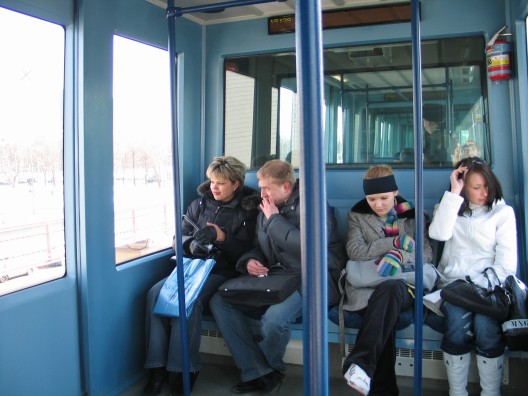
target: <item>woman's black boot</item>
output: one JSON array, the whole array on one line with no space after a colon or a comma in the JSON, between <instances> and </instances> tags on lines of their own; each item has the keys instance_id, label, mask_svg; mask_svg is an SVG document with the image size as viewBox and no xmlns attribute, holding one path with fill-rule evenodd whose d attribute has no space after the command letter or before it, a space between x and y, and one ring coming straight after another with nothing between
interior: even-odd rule
<instances>
[{"instance_id":1,"label":"woman's black boot","mask_svg":"<svg viewBox=\"0 0 528 396\"><path fill-rule=\"evenodd\" d=\"M144 389L144 394L149 396L154 395L158 395L162 390L167 374L165 367L157 367L149 369L149 374L148 381Z\"/></svg>"}]
</instances>

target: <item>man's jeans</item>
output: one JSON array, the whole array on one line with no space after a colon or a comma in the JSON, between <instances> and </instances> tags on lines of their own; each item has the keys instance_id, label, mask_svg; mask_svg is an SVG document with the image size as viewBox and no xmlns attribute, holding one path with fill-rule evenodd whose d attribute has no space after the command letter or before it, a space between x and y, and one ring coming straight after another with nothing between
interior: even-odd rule
<instances>
[{"instance_id":1,"label":"man's jeans","mask_svg":"<svg viewBox=\"0 0 528 396\"><path fill-rule=\"evenodd\" d=\"M260 328L262 339L259 343L255 341L250 325L252 313L254 314L255 309L231 304L227 302L217 292L211 299L209 305L221 332L237 366L241 371L241 380L245 382L265 375L275 370L282 372L286 369L283 359L287 345L289 341L291 332L291 326L302 314L302 296L297 290L281 303L269 306L260 319Z\"/></svg>"}]
</instances>

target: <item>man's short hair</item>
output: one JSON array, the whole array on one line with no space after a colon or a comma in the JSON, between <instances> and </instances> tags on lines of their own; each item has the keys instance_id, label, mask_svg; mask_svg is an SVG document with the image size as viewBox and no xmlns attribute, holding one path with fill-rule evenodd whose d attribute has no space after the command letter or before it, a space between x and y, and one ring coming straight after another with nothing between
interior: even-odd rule
<instances>
[{"instance_id":1,"label":"man's short hair","mask_svg":"<svg viewBox=\"0 0 528 396\"><path fill-rule=\"evenodd\" d=\"M281 160L277 159L268 161L259 169L256 175L258 179L263 179L263 178L272 180L273 183L277 184L281 184L287 181L292 187L295 183L296 179L293 166L288 162Z\"/></svg>"}]
</instances>

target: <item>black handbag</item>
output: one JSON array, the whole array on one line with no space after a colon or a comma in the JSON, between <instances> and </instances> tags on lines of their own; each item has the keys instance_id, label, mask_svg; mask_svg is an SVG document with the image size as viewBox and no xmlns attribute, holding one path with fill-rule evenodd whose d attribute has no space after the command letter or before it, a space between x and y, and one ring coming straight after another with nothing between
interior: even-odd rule
<instances>
[{"instance_id":1,"label":"black handbag","mask_svg":"<svg viewBox=\"0 0 528 396\"><path fill-rule=\"evenodd\" d=\"M221 285L218 290L225 300L233 304L258 308L259 307L273 305L282 302L296 290L301 285L301 274L296 272L294 273L286 271L283 269L271 269L266 276L256 276L245 274L228 280Z\"/></svg>"},{"instance_id":2,"label":"black handbag","mask_svg":"<svg viewBox=\"0 0 528 396\"><path fill-rule=\"evenodd\" d=\"M509 315L510 299L509 293L503 286L494 270L490 267L483 272L488 281L488 288L484 288L473 283L469 277L465 280L459 279L450 283L441 289L441 296L443 300L455 305L465 308L472 312L475 312L489 316L501 322L505 320ZM498 283L493 286L488 274L489 271L494 273Z\"/></svg>"},{"instance_id":3,"label":"black handbag","mask_svg":"<svg viewBox=\"0 0 528 396\"><path fill-rule=\"evenodd\" d=\"M507 345L510 350L514 350L528 351L528 304L527 287L523 282L511 274L505 280L504 287L510 292L511 302L509 315L507 319L502 325L503 332L505 336Z\"/></svg>"}]
</instances>

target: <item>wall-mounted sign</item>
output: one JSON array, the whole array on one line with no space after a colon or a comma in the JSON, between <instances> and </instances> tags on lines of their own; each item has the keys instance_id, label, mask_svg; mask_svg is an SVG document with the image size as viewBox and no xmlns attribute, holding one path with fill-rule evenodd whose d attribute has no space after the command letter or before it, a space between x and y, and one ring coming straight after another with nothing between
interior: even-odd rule
<instances>
[{"instance_id":1,"label":"wall-mounted sign","mask_svg":"<svg viewBox=\"0 0 528 396\"><path fill-rule=\"evenodd\" d=\"M408 22L411 22L411 4L401 4L355 8L332 11L324 11L322 15L322 29L330 29L367 25ZM293 33L295 30L295 14L271 17L268 18L268 35L287 33Z\"/></svg>"}]
</instances>

